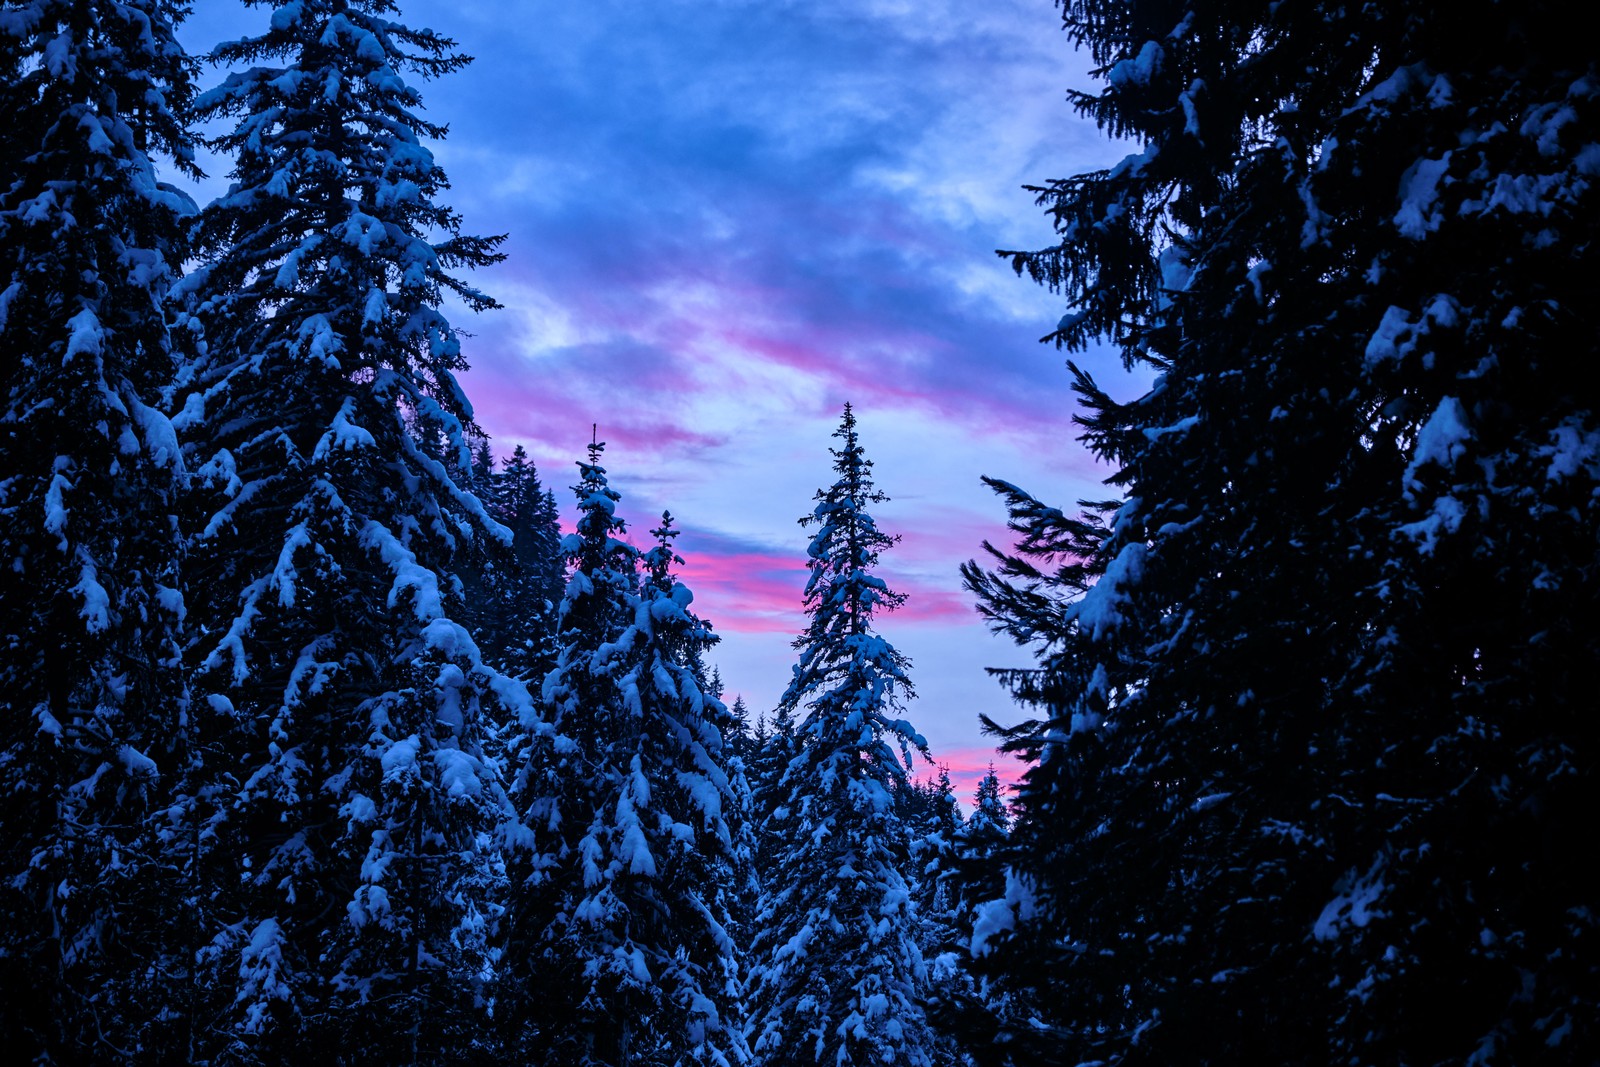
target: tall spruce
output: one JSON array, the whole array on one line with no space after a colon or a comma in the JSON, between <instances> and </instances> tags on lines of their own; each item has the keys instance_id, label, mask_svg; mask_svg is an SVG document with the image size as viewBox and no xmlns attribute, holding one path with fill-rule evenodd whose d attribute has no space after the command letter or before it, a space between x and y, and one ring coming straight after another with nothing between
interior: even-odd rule
<instances>
[{"instance_id":1,"label":"tall spruce","mask_svg":"<svg viewBox=\"0 0 1600 1067\"><path fill-rule=\"evenodd\" d=\"M806 1064L852 1065L889 1064L919 1067L930 1062L919 991L925 979L909 883L909 835L896 802L914 749L926 754L924 739L897 713L912 690L906 659L875 631L874 615L904 603L872 570L895 538L880 531L866 508L889 499L873 483L850 405L845 406L833 453L838 480L816 495L817 505L801 524L817 527L807 550L810 574L803 597L810 623L794 644L800 655L780 704L780 713L804 712L796 732L797 752L786 764L764 833L773 852L763 876L764 901L751 951L752 1045L758 1061L771 1067Z\"/></svg>"},{"instance_id":2,"label":"tall spruce","mask_svg":"<svg viewBox=\"0 0 1600 1067\"><path fill-rule=\"evenodd\" d=\"M1099 63L1100 91L1074 97L1084 114L1141 149L1118 166L1039 188L1062 241L1013 261L1070 301L1054 340L1076 348L1107 336L1157 377L1144 397L1120 404L1080 371L1085 443L1113 464L1121 500L1075 519L1002 482L1022 545L968 576L997 626L1039 650L1039 671L1010 678L1042 716L1011 739L1029 759L1005 896L990 903L975 938L1016 995L1006 1029L1011 1063L1578 1063L1600 1056L1600 926L1581 846L1598 793L1592 683L1600 659L1594 607L1600 588L1600 413L1583 381L1600 343L1600 313L1588 291L1597 267L1600 68L1565 4L1272 4L1067 0L1064 25Z\"/></svg>"},{"instance_id":3,"label":"tall spruce","mask_svg":"<svg viewBox=\"0 0 1600 1067\"><path fill-rule=\"evenodd\" d=\"M175 514L184 471L174 430L160 410L176 361L162 305L185 257L181 229L194 204L158 177L155 159L193 176L189 62L175 38L172 6L150 0L103 2L31 1L0 6L0 390L0 679L6 711L0 734L0 1022L10 1054L28 1062L150 1062L184 1045L190 897L179 836L181 783L187 770L188 703L178 663L184 607Z\"/></svg>"},{"instance_id":4,"label":"tall spruce","mask_svg":"<svg viewBox=\"0 0 1600 1067\"><path fill-rule=\"evenodd\" d=\"M405 76L437 77L467 63L445 36L402 26L387 0L305 0L274 9L266 32L218 47L220 61L248 66L200 98L200 114L237 123L216 144L235 158L231 189L202 214L198 270L186 280L187 308L206 336L187 374L181 426L191 439L198 480L189 599L198 634L196 689L206 695L206 736L227 759L217 765L221 885L207 953L211 1052L219 1061L436 1062L478 1059L495 969L490 937L499 909L500 861L493 834L506 812L497 770L482 751L490 713L533 720L527 690L482 663L447 563L474 539L509 538L469 491L472 412L454 376L464 365L456 332L439 309L447 293L480 310L495 305L450 271L494 262L496 240L460 235L458 216L438 200L447 182L423 141L445 131L420 116L421 98Z\"/></svg>"},{"instance_id":5,"label":"tall spruce","mask_svg":"<svg viewBox=\"0 0 1600 1067\"><path fill-rule=\"evenodd\" d=\"M733 722L722 703L704 692L691 664L716 637L689 609L693 594L675 577L670 516L655 532L658 545L643 555L618 536L626 532L595 443L580 468L578 529L563 542L572 568L560 609L560 651L542 691L559 742L530 741L517 793L534 845L516 871L512 941L506 949L525 996L515 1025L519 1053L543 1064L618 1067L631 1063L739 1065L746 1062L737 949L729 933L738 828L746 793L741 775L729 776L722 738Z\"/></svg>"},{"instance_id":6,"label":"tall spruce","mask_svg":"<svg viewBox=\"0 0 1600 1067\"><path fill-rule=\"evenodd\" d=\"M537 684L554 665L557 653L556 614L563 595L566 562L562 554L558 508L553 493L543 487L536 466L521 445L517 445L496 479L496 517L513 533L512 556L494 590L496 649L508 671Z\"/></svg>"}]
</instances>

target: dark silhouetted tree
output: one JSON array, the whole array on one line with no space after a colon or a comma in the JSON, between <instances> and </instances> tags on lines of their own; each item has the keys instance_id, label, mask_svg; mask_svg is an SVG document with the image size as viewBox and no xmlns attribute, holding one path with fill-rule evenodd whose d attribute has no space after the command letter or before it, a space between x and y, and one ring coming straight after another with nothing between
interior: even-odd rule
<instances>
[{"instance_id":1,"label":"dark silhouetted tree","mask_svg":"<svg viewBox=\"0 0 1600 1067\"><path fill-rule=\"evenodd\" d=\"M1038 189L1062 240L1013 262L1070 301L1054 339L1075 348L1105 336L1156 375L1146 395L1121 404L1079 371L1084 441L1112 464L1121 499L1072 518L1001 482L1022 544L967 575L997 627L1037 649L1040 669L1008 678L1042 718L1015 731L1011 745L1030 759L1003 897L986 904L973 940L1014 996L1004 1035L1012 1063L1577 1063L1600 1051L1600 928L1580 847L1598 791L1592 681L1600 662L1595 606L1600 587L1600 416L1584 380L1600 334L1589 282L1597 270L1600 69L1564 4L1274 4L1066 0L1066 29L1099 63L1100 91L1073 97L1083 113L1139 148L1120 165Z\"/></svg>"},{"instance_id":2,"label":"dark silhouetted tree","mask_svg":"<svg viewBox=\"0 0 1600 1067\"><path fill-rule=\"evenodd\" d=\"M0 676L5 712L0 732L0 1029L19 1062L154 1062L186 1041L193 896L181 829L189 813L182 796L190 756L186 691L179 667L183 608L180 535L174 519L184 476L177 438L161 409L176 366L163 304L186 255L182 232L194 203L157 177L156 159L193 176L189 62L174 36L172 5L150 1L88 2L34 0L0 8L0 409Z\"/></svg>"}]
</instances>

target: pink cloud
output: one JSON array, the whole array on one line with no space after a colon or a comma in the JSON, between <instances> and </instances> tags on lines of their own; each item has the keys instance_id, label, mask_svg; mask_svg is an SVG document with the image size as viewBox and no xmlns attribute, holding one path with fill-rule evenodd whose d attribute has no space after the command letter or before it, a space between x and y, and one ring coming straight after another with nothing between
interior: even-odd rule
<instances>
[{"instance_id":1,"label":"pink cloud","mask_svg":"<svg viewBox=\"0 0 1600 1067\"><path fill-rule=\"evenodd\" d=\"M918 763L912 770L912 777L918 780L936 778L940 767L948 771L956 795L965 810L970 811L973 797L979 783L987 774L991 763L1007 796L1013 792L1022 775L1028 768L1023 762L994 748L974 747L939 749L932 751L933 765Z\"/></svg>"},{"instance_id":2,"label":"pink cloud","mask_svg":"<svg viewBox=\"0 0 1600 1067\"><path fill-rule=\"evenodd\" d=\"M741 633L799 632L805 624L801 601L805 580L805 569L792 555L743 550L681 550L685 561L680 577L696 593L696 607L719 631Z\"/></svg>"}]
</instances>

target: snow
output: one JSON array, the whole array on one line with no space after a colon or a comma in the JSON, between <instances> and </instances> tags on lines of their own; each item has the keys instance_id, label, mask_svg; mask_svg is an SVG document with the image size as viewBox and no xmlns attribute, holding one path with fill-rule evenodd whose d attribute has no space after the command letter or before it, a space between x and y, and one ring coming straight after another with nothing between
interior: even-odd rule
<instances>
[{"instance_id":1,"label":"snow","mask_svg":"<svg viewBox=\"0 0 1600 1067\"><path fill-rule=\"evenodd\" d=\"M420 737L416 734L411 734L406 738L392 743L379 759L385 783L398 783L418 777L417 759L421 745Z\"/></svg>"},{"instance_id":2,"label":"snow","mask_svg":"<svg viewBox=\"0 0 1600 1067\"><path fill-rule=\"evenodd\" d=\"M652 878L657 875L657 865L634 806L634 799L626 792L618 797L616 808L616 824L621 834L619 857L631 874Z\"/></svg>"},{"instance_id":3,"label":"snow","mask_svg":"<svg viewBox=\"0 0 1600 1067\"><path fill-rule=\"evenodd\" d=\"M316 314L307 317L297 330L297 338L305 347L306 354L320 361L331 370L339 370L338 353L343 346L325 315Z\"/></svg>"},{"instance_id":4,"label":"snow","mask_svg":"<svg viewBox=\"0 0 1600 1067\"><path fill-rule=\"evenodd\" d=\"M13 301L22 291L22 284L18 282L13 282L2 291L0 291L0 331L4 331L8 320L10 306Z\"/></svg>"},{"instance_id":5,"label":"snow","mask_svg":"<svg viewBox=\"0 0 1600 1067\"><path fill-rule=\"evenodd\" d=\"M980 903L975 912L969 952L975 957L981 957L989 951L989 942L999 935L1014 930L1019 922L1025 922L1033 918L1037 911L1037 902L1033 889L1025 877L1008 867L1005 872L1005 890L1003 898Z\"/></svg>"},{"instance_id":6,"label":"snow","mask_svg":"<svg viewBox=\"0 0 1600 1067\"><path fill-rule=\"evenodd\" d=\"M382 560L390 569L394 579L387 601L389 607L396 607L402 593L409 589L414 596L413 610L417 620L425 622L444 616L436 573L418 563L414 554L408 549L381 523L370 519L361 530L360 541L363 547L377 550Z\"/></svg>"},{"instance_id":7,"label":"snow","mask_svg":"<svg viewBox=\"0 0 1600 1067\"><path fill-rule=\"evenodd\" d=\"M1474 435L1467 424L1466 411L1458 398L1445 396L1418 432L1412 458L1404 473L1405 494L1408 499L1423 488L1416 475L1425 465L1434 464L1448 471L1452 470Z\"/></svg>"},{"instance_id":8,"label":"snow","mask_svg":"<svg viewBox=\"0 0 1600 1067\"><path fill-rule=\"evenodd\" d=\"M1200 79L1194 79L1187 90L1179 94L1179 103L1185 117L1184 132L1199 141L1201 132L1198 112L1195 100L1205 89L1204 82Z\"/></svg>"},{"instance_id":9,"label":"snow","mask_svg":"<svg viewBox=\"0 0 1600 1067\"><path fill-rule=\"evenodd\" d=\"M155 762L142 752L130 745L124 744L118 748L118 758L128 776L135 778L155 779L160 776Z\"/></svg>"},{"instance_id":10,"label":"snow","mask_svg":"<svg viewBox=\"0 0 1600 1067\"><path fill-rule=\"evenodd\" d=\"M1386 887L1383 876L1385 864L1381 855L1364 875L1351 868L1334 887L1335 895L1324 907L1313 927L1313 936L1320 941L1334 940L1349 928L1362 929L1375 919L1385 916L1376 906Z\"/></svg>"},{"instance_id":11,"label":"snow","mask_svg":"<svg viewBox=\"0 0 1600 1067\"><path fill-rule=\"evenodd\" d=\"M252 932L249 943L242 952L239 972L241 988L235 1002L245 1004L245 1016L242 1027L245 1033L261 1033L270 1019L270 1000L286 1001L289 997L289 988L279 977L283 965L282 950L283 933L277 921L269 918L260 922Z\"/></svg>"},{"instance_id":12,"label":"snow","mask_svg":"<svg viewBox=\"0 0 1600 1067\"><path fill-rule=\"evenodd\" d=\"M156 467L165 468L170 465L176 470L182 471L182 451L172 422L161 412L144 404L134 397L129 397L130 413L142 432L146 448Z\"/></svg>"},{"instance_id":13,"label":"snow","mask_svg":"<svg viewBox=\"0 0 1600 1067\"><path fill-rule=\"evenodd\" d=\"M451 797L479 797L486 791L481 776L486 769L482 761L469 753L453 747L440 747L433 752L433 758L440 782L444 787L447 795Z\"/></svg>"},{"instance_id":14,"label":"snow","mask_svg":"<svg viewBox=\"0 0 1600 1067\"><path fill-rule=\"evenodd\" d=\"M1098 639L1119 625L1121 607L1129 601L1129 591L1141 580L1148 549L1141 543L1133 542L1124 546L1110 563L1098 581L1067 609L1067 618L1089 633L1093 639Z\"/></svg>"},{"instance_id":15,"label":"snow","mask_svg":"<svg viewBox=\"0 0 1600 1067\"><path fill-rule=\"evenodd\" d=\"M1394 217L1395 224L1403 236L1420 240L1440 225L1441 215L1434 208L1438 193L1438 186L1448 172L1452 152L1446 151L1440 159L1420 159L1406 171L1401 180L1401 204Z\"/></svg>"},{"instance_id":16,"label":"snow","mask_svg":"<svg viewBox=\"0 0 1600 1067\"><path fill-rule=\"evenodd\" d=\"M83 605L79 615L85 619L87 632L96 633L104 630L110 626L110 597L106 589L99 583L96 569L91 562L85 561L80 572L80 581L70 590L82 596Z\"/></svg>"},{"instance_id":17,"label":"snow","mask_svg":"<svg viewBox=\"0 0 1600 1067\"><path fill-rule=\"evenodd\" d=\"M377 807L372 799L361 793L353 793L345 804L341 806L339 813L348 820L352 831L355 824L368 824L374 822L377 816Z\"/></svg>"},{"instance_id":18,"label":"snow","mask_svg":"<svg viewBox=\"0 0 1600 1067\"><path fill-rule=\"evenodd\" d=\"M388 892L383 886L371 884L361 886L354 897L345 907L352 925L358 930L369 923L376 923L381 927L386 927L392 910Z\"/></svg>"},{"instance_id":19,"label":"snow","mask_svg":"<svg viewBox=\"0 0 1600 1067\"><path fill-rule=\"evenodd\" d=\"M1466 507L1454 497L1446 495L1436 499L1429 514L1422 519L1415 522L1401 525L1398 529L1399 533L1418 542L1418 551L1427 556L1433 552L1440 537L1445 534L1453 534L1458 530L1466 516Z\"/></svg>"},{"instance_id":20,"label":"snow","mask_svg":"<svg viewBox=\"0 0 1600 1067\"><path fill-rule=\"evenodd\" d=\"M62 738L62 724L51 714L47 703L40 703L34 707L34 714L39 723L37 732L56 739Z\"/></svg>"},{"instance_id":21,"label":"snow","mask_svg":"<svg viewBox=\"0 0 1600 1067\"><path fill-rule=\"evenodd\" d=\"M68 457L57 457L55 464L55 471L46 490L44 526L45 531L58 536L58 547L64 551L69 547L64 533L70 509L65 506L64 492L72 488L72 483L60 472L70 467L71 462Z\"/></svg>"},{"instance_id":22,"label":"snow","mask_svg":"<svg viewBox=\"0 0 1600 1067\"><path fill-rule=\"evenodd\" d=\"M1551 431L1551 445L1539 449L1539 455L1549 460L1546 478L1552 482L1574 477L1583 472L1595 480L1600 480L1600 430L1585 426L1581 417L1569 417Z\"/></svg>"},{"instance_id":23,"label":"snow","mask_svg":"<svg viewBox=\"0 0 1600 1067\"><path fill-rule=\"evenodd\" d=\"M1133 58L1121 60L1111 66L1106 74L1107 81L1115 88L1120 90L1135 89L1148 86L1161 69L1165 53L1157 41L1149 41L1144 43L1139 52Z\"/></svg>"},{"instance_id":24,"label":"snow","mask_svg":"<svg viewBox=\"0 0 1600 1067\"><path fill-rule=\"evenodd\" d=\"M362 448L376 447L376 440L370 432L350 421L355 405L355 397L347 396L342 400L339 408L326 431L316 444L313 454L313 460L323 460L333 448L350 451Z\"/></svg>"},{"instance_id":25,"label":"snow","mask_svg":"<svg viewBox=\"0 0 1600 1067\"><path fill-rule=\"evenodd\" d=\"M274 31L283 32L298 23L303 15L303 0L291 0L280 6L272 13L270 26Z\"/></svg>"},{"instance_id":26,"label":"snow","mask_svg":"<svg viewBox=\"0 0 1600 1067\"><path fill-rule=\"evenodd\" d=\"M280 606L291 609L295 605L297 572L292 558L298 550L311 544L311 536L304 522L290 528L287 532L272 574L269 579L269 585L278 589Z\"/></svg>"},{"instance_id":27,"label":"snow","mask_svg":"<svg viewBox=\"0 0 1600 1067\"><path fill-rule=\"evenodd\" d=\"M1188 289L1192 278L1192 269L1184 252L1177 245L1169 245L1158 255L1158 266L1161 279L1160 286L1153 300L1155 310L1161 310L1171 306L1171 294L1184 292ZM1057 328L1065 329L1066 318Z\"/></svg>"},{"instance_id":28,"label":"snow","mask_svg":"<svg viewBox=\"0 0 1600 1067\"><path fill-rule=\"evenodd\" d=\"M207 487L219 487L226 498L236 497L244 487L238 475L235 458L228 449L223 448L219 450L195 471L195 475Z\"/></svg>"},{"instance_id":29,"label":"snow","mask_svg":"<svg viewBox=\"0 0 1600 1067\"><path fill-rule=\"evenodd\" d=\"M1152 442L1169 435L1181 435L1202 422L1200 415L1192 415L1183 418L1170 425L1162 427L1147 427L1142 431L1146 439Z\"/></svg>"},{"instance_id":30,"label":"snow","mask_svg":"<svg viewBox=\"0 0 1600 1067\"><path fill-rule=\"evenodd\" d=\"M1405 340L1412 327L1409 315L1403 308L1391 305L1386 309L1377 329L1369 340L1365 350L1365 361L1370 366L1380 362L1399 359L1409 351L1413 345Z\"/></svg>"},{"instance_id":31,"label":"snow","mask_svg":"<svg viewBox=\"0 0 1600 1067\"><path fill-rule=\"evenodd\" d=\"M92 310L85 308L68 320L67 325L71 332L63 358L63 364L72 360L74 356L82 354L97 356L101 354L105 336L104 331L97 317Z\"/></svg>"}]
</instances>

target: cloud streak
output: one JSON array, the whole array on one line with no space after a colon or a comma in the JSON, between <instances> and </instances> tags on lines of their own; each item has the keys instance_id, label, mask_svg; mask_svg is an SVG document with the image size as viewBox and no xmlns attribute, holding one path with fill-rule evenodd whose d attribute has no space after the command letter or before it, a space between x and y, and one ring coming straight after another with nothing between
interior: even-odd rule
<instances>
[{"instance_id":1,"label":"cloud streak","mask_svg":"<svg viewBox=\"0 0 1600 1067\"><path fill-rule=\"evenodd\" d=\"M731 687L768 706L788 678L788 636L801 630L805 535L794 522L831 477L830 434L844 400L855 402L880 484L895 499L875 515L905 538L884 560L884 575L911 599L882 626L917 646L917 720L944 751L988 753L974 714L1005 704L980 668L1015 656L984 635L956 573L984 539L1005 542L1004 515L977 476L999 474L1059 504L1103 494L1101 471L1071 443L1072 400L1060 354L1035 343L1062 313L1057 299L1014 277L992 249L1049 245L1050 227L1020 185L1112 162L1123 153L1066 113L1061 90L1083 82L1087 64L1066 50L1051 0L670 0L541 5L536 19L492 0L407 2L406 19L455 36L478 61L458 76L420 84L432 118L450 123L451 137L433 150L455 181L451 197L471 232L507 233L507 261L474 279L507 307L486 316L458 315L473 368L462 379L499 451L525 444L560 499L596 423L625 512L653 521L666 506L680 519L686 580L720 633ZM194 50L264 27L267 14L220 1L202 6L185 31ZM1089 368L1113 373L1113 358L1087 353Z\"/></svg>"}]
</instances>

